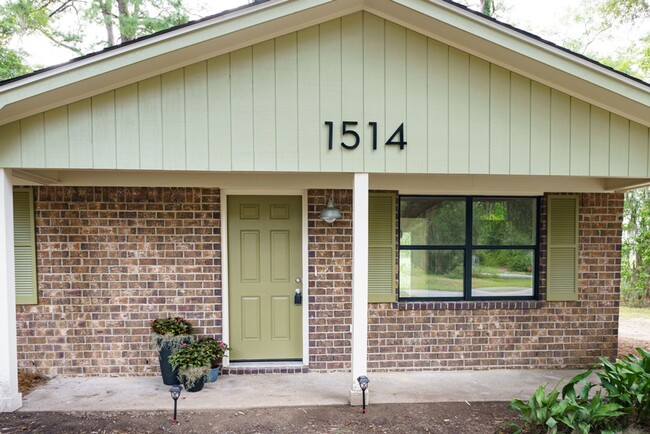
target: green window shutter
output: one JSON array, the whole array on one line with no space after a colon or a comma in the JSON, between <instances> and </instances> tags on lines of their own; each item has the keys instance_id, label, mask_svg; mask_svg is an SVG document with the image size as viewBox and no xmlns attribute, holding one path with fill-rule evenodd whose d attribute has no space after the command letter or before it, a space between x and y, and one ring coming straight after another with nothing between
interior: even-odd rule
<instances>
[{"instance_id":1,"label":"green window shutter","mask_svg":"<svg viewBox=\"0 0 650 434\"><path fill-rule=\"evenodd\" d=\"M578 204L578 196L547 196L547 226L548 230L547 239L547 301L573 301L578 299Z\"/></svg>"},{"instance_id":2,"label":"green window shutter","mask_svg":"<svg viewBox=\"0 0 650 434\"><path fill-rule=\"evenodd\" d=\"M16 305L22 305L37 304L37 290L34 219L33 191L29 188L14 188L13 196L14 204L14 239L16 294Z\"/></svg>"},{"instance_id":3,"label":"green window shutter","mask_svg":"<svg viewBox=\"0 0 650 434\"><path fill-rule=\"evenodd\" d=\"M395 254L396 250L395 229L395 193L369 193L369 208L368 229L369 241L368 264L368 294L369 302L395 302Z\"/></svg>"}]
</instances>

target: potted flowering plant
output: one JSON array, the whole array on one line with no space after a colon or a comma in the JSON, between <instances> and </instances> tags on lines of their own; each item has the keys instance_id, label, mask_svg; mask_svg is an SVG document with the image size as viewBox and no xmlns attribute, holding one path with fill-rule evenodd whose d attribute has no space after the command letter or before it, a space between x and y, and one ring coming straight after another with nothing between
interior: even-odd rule
<instances>
[{"instance_id":1,"label":"potted flowering plant","mask_svg":"<svg viewBox=\"0 0 650 434\"><path fill-rule=\"evenodd\" d=\"M213 352L205 345L200 342L192 342L188 344L184 343L171 354L169 361L173 369L178 371L178 377L188 392L198 392L203 388L206 375L210 374L210 367L213 356Z\"/></svg>"},{"instance_id":2,"label":"potted flowering plant","mask_svg":"<svg viewBox=\"0 0 650 434\"><path fill-rule=\"evenodd\" d=\"M181 317L171 317L169 318L160 318L152 321L150 326L152 333L152 341L159 354L159 361L164 384L169 385L179 384L177 376L173 371L173 369L168 360L173 351L178 348L183 344L186 344L192 341L192 325Z\"/></svg>"},{"instance_id":3,"label":"potted flowering plant","mask_svg":"<svg viewBox=\"0 0 650 434\"><path fill-rule=\"evenodd\" d=\"M216 340L213 338L205 338L198 341L203 345L211 352L213 357L211 363L211 373L206 381L211 382L215 382L217 379L221 369L222 365L222 361L223 357L228 350L228 345L224 342Z\"/></svg>"}]
</instances>

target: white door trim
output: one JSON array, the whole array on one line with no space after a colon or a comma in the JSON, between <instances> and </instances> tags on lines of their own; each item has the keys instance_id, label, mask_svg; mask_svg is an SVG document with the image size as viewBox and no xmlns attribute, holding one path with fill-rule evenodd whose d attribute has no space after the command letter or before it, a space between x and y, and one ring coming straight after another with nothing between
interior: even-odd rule
<instances>
[{"instance_id":1,"label":"white door trim","mask_svg":"<svg viewBox=\"0 0 650 434\"><path fill-rule=\"evenodd\" d=\"M229 343L230 338L229 315L228 244L227 197L232 195L281 196L302 196L302 321L302 362L306 367L309 362L309 316L308 243L308 197L307 190L272 190L220 189L220 219L221 241L221 261L222 335L223 341ZM229 366L229 357L224 357L223 366Z\"/></svg>"}]
</instances>

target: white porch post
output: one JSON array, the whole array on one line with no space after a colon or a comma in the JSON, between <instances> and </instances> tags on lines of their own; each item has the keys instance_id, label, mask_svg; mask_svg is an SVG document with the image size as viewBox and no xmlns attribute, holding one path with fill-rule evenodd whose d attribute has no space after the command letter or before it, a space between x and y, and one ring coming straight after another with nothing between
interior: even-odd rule
<instances>
[{"instance_id":1,"label":"white porch post","mask_svg":"<svg viewBox=\"0 0 650 434\"><path fill-rule=\"evenodd\" d=\"M353 198L353 217L352 286L352 338L351 347L352 353L351 357L352 385L350 393L350 405L361 405L361 392L357 380L360 375L366 375L367 365L368 310L368 201L369 175L365 173L356 173L354 177ZM365 397L368 398L368 390Z\"/></svg>"},{"instance_id":2,"label":"white porch post","mask_svg":"<svg viewBox=\"0 0 650 434\"><path fill-rule=\"evenodd\" d=\"M13 193L10 169L0 169L0 412L12 412L22 407L22 397L18 390L17 359L16 328L14 252L13 211Z\"/></svg>"}]
</instances>

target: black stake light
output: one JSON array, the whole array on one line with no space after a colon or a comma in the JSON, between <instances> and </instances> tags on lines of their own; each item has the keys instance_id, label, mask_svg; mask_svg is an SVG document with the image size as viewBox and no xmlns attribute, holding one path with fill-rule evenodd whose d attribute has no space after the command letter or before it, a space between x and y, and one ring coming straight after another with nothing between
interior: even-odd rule
<instances>
[{"instance_id":1,"label":"black stake light","mask_svg":"<svg viewBox=\"0 0 650 434\"><path fill-rule=\"evenodd\" d=\"M170 389L171 396L174 401L174 406L173 423L177 423L177 401L180 396L182 390L182 386L178 385L173 385Z\"/></svg>"},{"instance_id":2,"label":"black stake light","mask_svg":"<svg viewBox=\"0 0 650 434\"><path fill-rule=\"evenodd\" d=\"M369 380L367 376L358 376L357 380L362 391L362 413L366 413L366 396L365 394L369 384Z\"/></svg>"}]
</instances>

